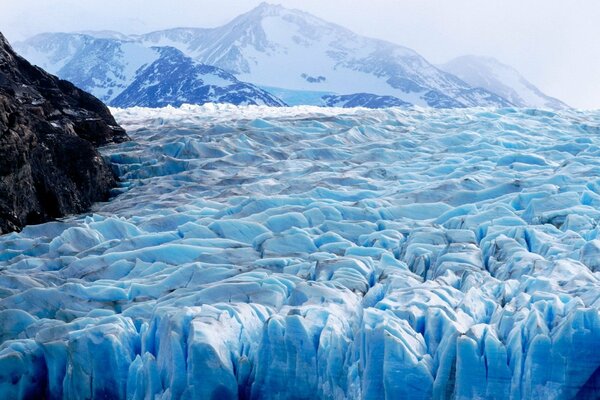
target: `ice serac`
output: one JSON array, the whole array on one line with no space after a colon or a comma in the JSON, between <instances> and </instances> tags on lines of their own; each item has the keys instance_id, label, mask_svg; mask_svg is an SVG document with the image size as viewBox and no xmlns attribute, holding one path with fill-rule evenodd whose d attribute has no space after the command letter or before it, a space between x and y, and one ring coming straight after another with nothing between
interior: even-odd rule
<instances>
[{"instance_id":1,"label":"ice serac","mask_svg":"<svg viewBox=\"0 0 600 400\"><path fill-rule=\"evenodd\" d=\"M19 229L26 224L38 223L68 214L81 212L90 207L93 202L107 199L111 188L116 184L114 175L109 164L96 150L96 146L125 141L127 137L124 130L118 126L108 109L97 99L66 81L61 80L30 64L14 52L4 37L0 33L0 233Z\"/></svg>"},{"instance_id":2,"label":"ice serac","mask_svg":"<svg viewBox=\"0 0 600 400\"><path fill-rule=\"evenodd\" d=\"M115 114L134 140L102 150L115 164L122 180L115 200L97 205L93 214L27 227L20 232L0 236L0 398L233 399L597 399L600 392L600 283L598 275L600 200L600 113L568 110L557 112L514 108L457 110L231 106L213 105L155 109L115 109Z\"/></svg>"}]
</instances>

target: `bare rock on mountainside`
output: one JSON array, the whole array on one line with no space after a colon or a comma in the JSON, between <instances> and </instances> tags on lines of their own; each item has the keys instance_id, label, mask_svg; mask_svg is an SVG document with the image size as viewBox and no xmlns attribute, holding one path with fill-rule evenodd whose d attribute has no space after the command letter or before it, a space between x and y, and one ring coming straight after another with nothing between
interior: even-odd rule
<instances>
[{"instance_id":1,"label":"bare rock on mountainside","mask_svg":"<svg viewBox=\"0 0 600 400\"><path fill-rule=\"evenodd\" d=\"M115 121L107 107L93 96L31 64L14 52L4 36L0 32L0 233L18 230L27 224L35 224L72 213L82 212L89 208L93 202L107 199L110 190L116 183L116 178L110 166L97 151L96 146L128 140L126 133Z\"/></svg>"}]
</instances>

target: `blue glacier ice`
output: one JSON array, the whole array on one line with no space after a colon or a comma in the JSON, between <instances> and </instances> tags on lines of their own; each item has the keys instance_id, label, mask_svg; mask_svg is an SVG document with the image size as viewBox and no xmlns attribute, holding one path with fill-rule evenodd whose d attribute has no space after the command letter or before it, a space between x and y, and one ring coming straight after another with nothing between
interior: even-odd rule
<instances>
[{"instance_id":1,"label":"blue glacier ice","mask_svg":"<svg viewBox=\"0 0 600 400\"><path fill-rule=\"evenodd\" d=\"M552 112L530 109L354 109L239 107L213 104L177 108L112 110L134 140L104 149L122 180L111 201L96 205L90 213L35 226L0 237L0 398L8 399L438 399L600 399L600 112Z\"/></svg>"}]
</instances>

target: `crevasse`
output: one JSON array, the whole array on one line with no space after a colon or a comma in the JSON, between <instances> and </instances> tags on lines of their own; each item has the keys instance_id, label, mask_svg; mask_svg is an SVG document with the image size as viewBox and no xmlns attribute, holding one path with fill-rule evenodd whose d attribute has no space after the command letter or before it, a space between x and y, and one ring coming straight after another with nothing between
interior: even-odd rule
<instances>
[{"instance_id":1,"label":"crevasse","mask_svg":"<svg viewBox=\"0 0 600 400\"><path fill-rule=\"evenodd\" d=\"M114 110L119 122L128 129L134 141L105 148L123 181L110 202L97 205L93 213L36 226L0 238L0 398L216 399L239 398L284 399L343 398L370 399L594 399L600 394L600 281L600 113L568 111L556 113L531 109L399 110L240 107L209 105L178 108Z\"/></svg>"}]
</instances>

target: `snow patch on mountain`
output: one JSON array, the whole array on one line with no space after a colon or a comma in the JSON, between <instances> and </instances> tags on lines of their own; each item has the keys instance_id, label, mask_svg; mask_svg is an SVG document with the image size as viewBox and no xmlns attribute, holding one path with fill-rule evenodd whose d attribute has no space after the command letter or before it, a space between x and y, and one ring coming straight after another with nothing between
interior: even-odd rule
<instances>
[{"instance_id":1,"label":"snow patch on mountain","mask_svg":"<svg viewBox=\"0 0 600 400\"><path fill-rule=\"evenodd\" d=\"M137 72L143 67L157 60L160 56L159 51L133 42L126 42L112 39L96 38L81 34L65 34L59 33L37 36L23 43L18 44L18 51L31 62L64 79L72 82L79 87L91 93L108 104L132 83L136 76Z\"/></svg>"},{"instance_id":2,"label":"snow patch on mountain","mask_svg":"<svg viewBox=\"0 0 600 400\"><path fill-rule=\"evenodd\" d=\"M231 72L243 80L263 86L284 88L299 91L321 91L345 95L365 93L396 97L411 104L438 107L493 106L510 106L509 102L499 96L480 89L475 90L455 77L436 68L413 50L387 42L360 36L341 26L327 22L305 12L265 3L221 27L210 29L173 29L137 36L136 40L149 44L168 44L177 48L200 62L217 66Z\"/></svg>"},{"instance_id":3,"label":"snow patch on mountain","mask_svg":"<svg viewBox=\"0 0 600 400\"><path fill-rule=\"evenodd\" d=\"M84 47L95 38L89 36L70 33L41 33L23 42L15 42L14 47L17 52L31 63L55 75Z\"/></svg>"},{"instance_id":4,"label":"snow patch on mountain","mask_svg":"<svg viewBox=\"0 0 600 400\"><path fill-rule=\"evenodd\" d=\"M133 82L110 103L117 107L130 107L135 106L150 107L179 106L184 104L227 103L237 105L254 105L285 106L285 103L269 93L257 87L240 81L233 75L221 69L211 66L199 64L176 49L168 47L153 48L161 55L158 59L144 68L138 71Z\"/></svg>"},{"instance_id":5,"label":"snow patch on mountain","mask_svg":"<svg viewBox=\"0 0 600 400\"><path fill-rule=\"evenodd\" d=\"M251 104L277 106L286 105L283 101L259 88L241 81L231 74L216 67L204 65L193 60L174 48L166 47L149 47L128 39L124 41L122 37L113 32L91 32L101 37L94 37L84 34L46 34L35 37L19 45L19 50L34 63L90 92L108 104L121 107L134 106L162 107L168 105L178 106L185 103L196 104L227 102L238 105Z\"/></svg>"},{"instance_id":6,"label":"snow patch on mountain","mask_svg":"<svg viewBox=\"0 0 600 400\"><path fill-rule=\"evenodd\" d=\"M384 41L360 36L345 28L323 20L305 12L265 3L218 28L176 28L139 35L124 36L114 32L90 32L86 35L63 36L41 35L16 46L39 65L47 65L62 77L62 67L74 57L89 60L86 56L87 50L80 54L77 49L89 47L94 35L96 40L120 42L130 41L145 47L174 47L198 63L215 66L235 75L237 79L265 88L278 88L291 96L283 100L293 105L304 98L298 94L317 93L357 97L364 93L397 98L402 102L423 106L446 108L481 106L505 107L515 105L500 95L479 87L474 87L455 76L437 68L412 49ZM121 88L123 83L112 69L102 66L95 80L87 87L98 87L98 93L110 101L117 93L115 86ZM84 64L65 77L78 82L87 82L89 73L77 75L77 71L87 71ZM105 62L112 60L110 47L104 52L99 52L92 56ZM304 97L309 104L325 104L313 95Z\"/></svg>"},{"instance_id":7,"label":"snow patch on mountain","mask_svg":"<svg viewBox=\"0 0 600 400\"><path fill-rule=\"evenodd\" d=\"M470 55L466 55L454 59L439 67L444 70L455 75L472 86L483 88L508 100L516 106L553 109L565 109L570 106L555 98L548 96L526 79L514 68L502 63L494 58Z\"/></svg>"}]
</instances>

